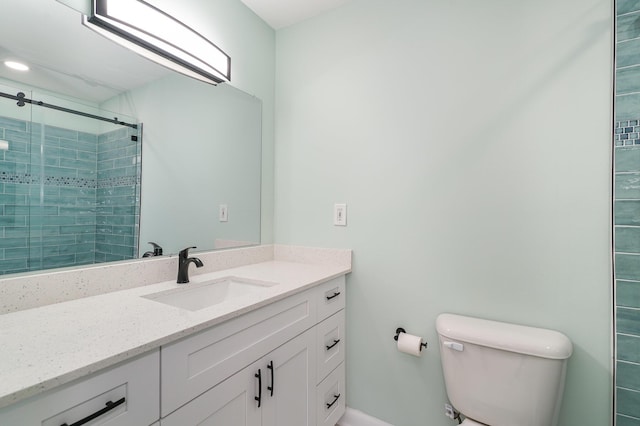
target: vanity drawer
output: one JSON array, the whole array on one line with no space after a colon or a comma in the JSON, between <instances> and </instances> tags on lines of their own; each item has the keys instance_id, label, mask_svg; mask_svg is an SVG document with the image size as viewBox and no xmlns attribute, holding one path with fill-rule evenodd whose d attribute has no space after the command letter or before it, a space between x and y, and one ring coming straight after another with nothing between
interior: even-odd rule
<instances>
[{"instance_id":1,"label":"vanity drawer","mask_svg":"<svg viewBox=\"0 0 640 426\"><path fill-rule=\"evenodd\" d=\"M313 289L279 301L225 322L190 337L162 347L161 352L161 412L164 417L274 349L311 327L315 324L316 312L315 293Z\"/></svg>"},{"instance_id":2,"label":"vanity drawer","mask_svg":"<svg viewBox=\"0 0 640 426\"><path fill-rule=\"evenodd\" d=\"M0 408L0 425L33 425L52 426L71 425L96 413L95 419L88 423L94 426L147 426L159 419L159 350L84 379L4 408ZM109 400L114 408L108 409Z\"/></svg>"},{"instance_id":3,"label":"vanity drawer","mask_svg":"<svg viewBox=\"0 0 640 426\"><path fill-rule=\"evenodd\" d=\"M322 381L328 374L344 361L345 357L345 311L343 309L317 325L316 329L317 335L317 378L318 382Z\"/></svg>"},{"instance_id":4,"label":"vanity drawer","mask_svg":"<svg viewBox=\"0 0 640 426\"><path fill-rule=\"evenodd\" d=\"M339 419L344 415L346 407L345 376L345 365L343 362L325 378L317 387L317 426L335 426Z\"/></svg>"},{"instance_id":5,"label":"vanity drawer","mask_svg":"<svg viewBox=\"0 0 640 426\"><path fill-rule=\"evenodd\" d=\"M345 308L345 276L341 276L319 285L317 288L318 300L318 321L322 321L324 319Z\"/></svg>"}]
</instances>

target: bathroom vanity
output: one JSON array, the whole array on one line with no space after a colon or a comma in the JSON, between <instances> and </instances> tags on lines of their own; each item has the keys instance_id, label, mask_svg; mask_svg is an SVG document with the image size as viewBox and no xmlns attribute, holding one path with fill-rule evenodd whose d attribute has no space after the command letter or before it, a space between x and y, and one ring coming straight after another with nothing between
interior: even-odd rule
<instances>
[{"instance_id":1,"label":"bathroom vanity","mask_svg":"<svg viewBox=\"0 0 640 426\"><path fill-rule=\"evenodd\" d=\"M223 425L334 425L345 411L345 275L350 272L350 264L313 263L306 259L294 261L272 260L194 276L191 283L178 286L173 280L1 315L0 320L3 347L0 358L0 425L83 425L145 425L180 426L200 424Z\"/></svg>"}]
</instances>

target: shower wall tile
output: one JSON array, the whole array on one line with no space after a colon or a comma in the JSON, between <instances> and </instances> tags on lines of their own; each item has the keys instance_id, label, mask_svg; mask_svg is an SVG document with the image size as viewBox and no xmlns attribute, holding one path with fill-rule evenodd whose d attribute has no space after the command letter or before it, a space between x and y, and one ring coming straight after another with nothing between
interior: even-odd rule
<instances>
[{"instance_id":1,"label":"shower wall tile","mask_svg":"<svg viewBox=\"0 0 640 426\"><path fill-rule=\"evenodd\" d=\"M140 153L140 142L131 140L131 135L137 135L137 131L125 128L99 135L98 140L98 171L97 175L98 185L96 198L98 209L96 216L97 229L96 234L96 258L104 261L125 259L137 256L137 218L131 215L139 210L140 191L139 180L140 169L138 160Z\"/></svg>"},{"instance_id":2,"label":"shower wall tile","mask_svg":"<svg viewBox=\"0 0 640 426\"><path fill-rule=\"evenodd\" d=\"M617 21L617 29L616 27L617 41L619 42L640 37L640 14L631 13L626 15L618 16Z\"/></svg>"},{"instance_id":3,"label":"shower wall tile","mask_svg":"<svg viewBox=\"0 0 640 426\"><path fill-rule=\"evenodd\" d=\"M3 249L22 248L26 248L28 247L27 238L4 238L0 239L0 248Z\"/></svg>"},{"instance_id":4,"label":"shower wall tile","mask_svg":"<svg viewBox=\"0 0 640 426\"><path fill-rule=\"evenodd\" d=\"M617 413L633 417L640 418L640 392L619 388L616 390L617 404Z\"/></svg>"},{"instance_id":5,"label":"shower wall tile","mask_svg":"<svg viewBox=\"0 0 640 426\"><path fill-rule=\"evenodd\" d=\"M632 335L636 336L640 336L640 310L636 309L626 308L622 307L618 307L616 315L617 329L619 333Z\"/></svg>"},{"instance_id":6,"label":"shower wall tile","mask_svg":"<svg viewBox=\"0 0 640 426\"><path fill-rule=\"evenodd\" d=\"M634 253L640 253L640 227L625 227L615 226L615 252Z\"/></svg>"},{"instance_id":7,"label":"shower wall tile","mask_svg":"<svg viewBox=\"0 0 640 426\"><path fill-rule=\"evenodd\" d=\"M0 126L4 131L9 130L15 130L25 132L27 131L27 122L23 120L19 120L6 117L0 117Z\"/></svg>"},{"instance_id":8,"label":"shower wall tile","mask_svg":"<svg viewBox=\"0 0 640 426\"><path fill-rule=\"evenodd\" d=\"M616 305L623 307L640 308L640 282L636 282L622 281L618 280L616 284Z\"/></svg>"},{"instance_id":9,"label":"shower wall tile","mask_svg":"<svg viewBox=\"0 0 640 426\"><path fill-rule=\"evenodd\" d=\"M635 93L637 94L621 95L616 96L615 101L615 120L617 121L628 120L637 118L640 111L640 94Z\"/></svg>"},{"instance_id":10,"label":"shower wall tile","mask_svg":"<svg viewBox=\"0 0 640 426\"><path fill-rule=\"evenodd\" d=\"M4 252L4 259L23 259L28 257L29 255L29 249L25 247L21 248L7 248L3 250Z\"/></svg>"},{"instance_id":11,"label":"shower wall tile","mask_svg":"<svg viewBox=\"0 0 640 426\"><path fill-rule=\"evenodd\" d=\"M640 10L640 0L618 0L616 3L616 14L619 15L625 14L631 12Z\"/></svg>"},{"instance_id":12,"label":"shower wall tile","mask_svg":"<svg viewBox=\"0 0 640 426\"><path fill-rule=\"evenodd\" d=\"M617 279L629 280L633 280L640 281L640 255L635 254L631 254L615 253L614 259L615 261L615 273Z\"/></svg>"},{"instance_id":13,"label":"shower wall tile","mask_svg":"<svg viewBox=\"0 0 640 426\"><path fill-rule=\"evenodd\" d=\"M11 259L9 260L0 260L0 270L4 273L12 273L25 272L29 270L27 266L27 259Z\"/></svg>"},{"instance_id":14,"label":"shower wall tile","mask_svg":"<svg viewBox=\"0 0 640 426\"><path fill-rule=\"evenodd\" d=\"M629 417L621 415L617 415L616 418L616 426L640 426L640 419L636 418Z\"/></svg>"},{"instance_id":15,"label":"shower wall tile","mask_svg":"<svg viewBox=\"0 0 640 426\"><path fill-rule=\"evenodd\" d=\"M616 369L619 376L617 381L617 385L623 388L638 391L640 391L640 365L634 363L622 362L618 361L616 367Z\"/></svg>"},{"instance_id":16,"label":"shower wall tile","mask_svg":"<svg viewBox=\"0 0 640 426\"><path fill-rule=\"evenodd\" d=\"M616 200L614 204L614 208L615 212L614 215L615 225L623 225L640 226L640 200Z\"/></svg>"},{"instance_id":17,"label":"shower wall tile","mask_svg":"<svg viewBox=\"0 0 640 426\"><path fill-rule=\"evenodd\" d=\"M20 237L23 238L27 238L29 235L29 228L25 226L26 227L5 227L4 229L4 233L5 237L12 238Z\"/></svg>"},{"instance_id":18,"label":"shower wall tile","mask_svg":"<svg viewBox=\"0 0 640 426\"><path fill-rule=\"evenodd\" d=\"M635 39L619 43L617 48L616 57L616 67L618 68L636 65L640 64L640 39Z\"/></svg>"},{"instance_id":19,"label":"shower wall tile","mask_svg":"<svg viewBox=\"0 0 640 426\"><path fill-rule=\"evenodd\" d=\"M636 363L640 363L640 336L631 336L622 334L618 334L617 339L617 359L619 360L632 362Z\"/></svg>"},{"instance_id":20,"label":"shower wall tile","mask_svg":"<svg viewBox=\"0 0 640 426\"><path fill-rule=\"evenodd\" d=\"M615 178L615 199L640 199L640 173L616 173Z\"/></svg>"},{"instance_id":21,"label":"shower wall tile","mask_svg":"<svg viewBox=\"0 0 640 426\"><path fill-rule=\"evenodd\" d=\"M630 67L616 70L616 94L622 94L640 92L640 83L637 77L640 71L635 67ZM638 15L637 19L640 19L640 15Z\"/></svg>"}]
</instances>

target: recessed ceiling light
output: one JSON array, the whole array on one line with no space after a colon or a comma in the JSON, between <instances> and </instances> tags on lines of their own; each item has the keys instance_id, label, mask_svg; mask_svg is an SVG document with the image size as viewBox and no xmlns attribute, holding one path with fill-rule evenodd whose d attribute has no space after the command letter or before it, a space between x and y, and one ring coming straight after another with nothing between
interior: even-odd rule
<instances>
[{"instance_id":1,"label":"recessed ceiling light","mask_svg":"<svg viewBox=\"0 0 640 426\"><path fill-rule=\"evenodd\" d=\"M25 64L19 62L11 61L6 61L4 62L5 66L6 66L15 70L22 71L28 71L29 67Z\"/></svg>"}]
</instances>

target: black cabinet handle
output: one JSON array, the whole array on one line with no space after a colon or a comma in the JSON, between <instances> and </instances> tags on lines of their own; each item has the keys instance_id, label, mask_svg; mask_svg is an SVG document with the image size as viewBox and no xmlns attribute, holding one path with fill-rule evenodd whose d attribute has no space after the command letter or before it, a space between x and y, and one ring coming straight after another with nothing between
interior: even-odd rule
<instances>
[{"instance_id":1,"label":"black cabinet handle","mask_svg":"<svg viewBox=\"0 0 640 426\"><path fill-rule=\"evenodd\" d=\"M338 395L334 395L334 400L330 403L326 403L326 408L328 409L332 407L338 400L340 398L340 394L336 394Z\"/></svg>"},{"instance_id":2,"label":"black cabinet handle","mask_svg":"<svg viewBox=\"0 0 640 426\"><path fill-rule=\"evenodd\" d=\"M273 397L274 391L274 372L273 361L270 361L269 365L266 367L270 370L271 374L271 386L268 386L267 388L270 392L270 396Z\"/></svg>"},{"instance_id":3,"label":"black cabinet handle","mask_svg":"<svg viewBox=\"0 0 640 426\"><path fill-rule=\"evenodd\" d=\"M326 350L328 351L337 345L340 341L340 339L334 339L333 342L334 343L330 345L326 345Z\"/></svg>"},{"instance_id":4,"label":"black cabinet handle","mask_svg":"<svg viewBox=\"0 0 640 426\"><path fill-rule=\"evenodd\" d=\"M115 402L109 401L105 403L106 407L70 425L69 425L66 422L60 425L62 426L81 426L99 417L120 405L125 402L125 397L124 397Z\"/></svg>"},{"instance_id":5,"label":"black cabinet handle","mask_svg":"<svg viewBox=\"0 0 640 426\"><path fill-rule=\"evenodd\" d=\"M258 378L258 396L254 397L254 398L258 403L258 407L261 407L262 390L261 375L261 371L259 368L258 373L255 374L255 377Z\"/></svg>"},{"instance_id":6,"label":"black cabinet handle","mask_svg":"<svg viewBox=\"0 0 640 426\"><path fill-rule=\"evenodd\" d=\"M331 296L326 296L326 300L330 300L340 295L342 293L338 292L333 292L335 293Z\"/></svg>"}]
</instances>

